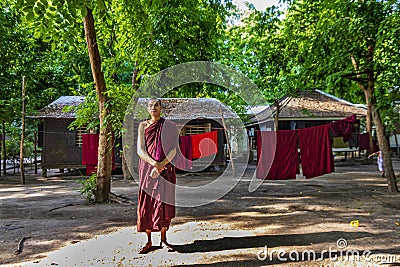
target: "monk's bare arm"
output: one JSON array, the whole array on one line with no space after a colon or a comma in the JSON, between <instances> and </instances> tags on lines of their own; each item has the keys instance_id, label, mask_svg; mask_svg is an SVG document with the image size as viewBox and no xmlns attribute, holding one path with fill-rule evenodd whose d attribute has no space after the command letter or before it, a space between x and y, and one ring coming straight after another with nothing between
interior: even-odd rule
<instances>
[{"instance_id":1,"label":"monk's bare arm","mask_svg":"<svg viewBox=\"0 0 400 267\"><path fill-rule=\"evenodd\" d=\"M140 158L145 161L154 166L157 164L157 163L158 162L151 158L146 149L145 144L145 122L141 122L139 125L138 133L137 146L137 153Z\"/></svg>"},{"instance_id":2,"label":"monk's bare arm","mask_svg":"<svg viewBox=\"0 0 400 267\"><path fill-rule=\"evenodd\" d=\"M164 166L170 162L171 162L174 157L175 157L176 153L176 148L173 148L173 149L169 151L170 152L166 155L165 159L160 163Z\"/></svg>"}]
</instances>

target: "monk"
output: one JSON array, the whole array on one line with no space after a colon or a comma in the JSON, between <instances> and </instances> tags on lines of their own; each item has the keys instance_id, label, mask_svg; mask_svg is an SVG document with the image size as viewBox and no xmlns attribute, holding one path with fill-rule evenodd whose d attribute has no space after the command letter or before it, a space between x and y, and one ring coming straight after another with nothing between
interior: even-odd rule
<instances>
[{"instance_id":1,"label":"monk","mask_svg":"<svg viewBox=\"0 0 400 267\"><path fill-rule=\"evenodd\" d=\"M152 245L151 232L161 232L161 241L160 246L165 245L170 252L174 249L167 241L166 233L169 228L171 221L175 216L175 194L176 174L174 165L171 162L176 155L178 142L178 137L176 125L172 122L161 117L161 110L162 108L160 99L151 99L148 103L148 111L151 117L149 120L144 121L139 124L138 134L137 151L140 158L138 168L140 181L140 185L138 197L137 222L137 231L147 233L147 244L139 250L139 254L145 254L152 250Z\"/></svg>"}]
</instances>

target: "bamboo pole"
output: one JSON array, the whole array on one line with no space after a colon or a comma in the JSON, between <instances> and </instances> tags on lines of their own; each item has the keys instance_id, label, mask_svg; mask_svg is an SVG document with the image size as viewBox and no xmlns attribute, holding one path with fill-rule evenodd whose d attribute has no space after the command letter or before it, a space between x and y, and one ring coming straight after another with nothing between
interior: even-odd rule
<instances>
[{"instance_id":1,"label":"bamboo pole","mask_svg":"<svg viewBox=\"0 0 400 267\"><path fill-rule=\"evenodd\" d=\"M25 125L25 92L26 80L26 76L23 76L22 79L22 108L21 131L20 151L20 176L21 184L25 184L24 164L24 145Z\"/></svg>"},{"instance_id":2,"label":"bamboo pole","mask_svg":"<svg viewBox=\"0 0 400 267\"><path fill-rule=\"evenodd\" d=\"M37 146L38 138L38 134L36 131L34 134L34 172L36 175L38 170L37 157Z\"/></svg>"},{"instance_id":3,"label":"bamboo pole","mask_svg":"<svg viewBox=\"0 0 400 267\"><path fill-rule=\"evenodd\" d=\"M222 109L222 106L220 106L220 110L222 122L224 130L225 135L227 142L228 151L230 159L233 174L234 178L236 176L236 172L233 159L232 153L230 145L230 141L228 137L228 132L227 134L226 126Z\"/></svg>"}]
</instances>

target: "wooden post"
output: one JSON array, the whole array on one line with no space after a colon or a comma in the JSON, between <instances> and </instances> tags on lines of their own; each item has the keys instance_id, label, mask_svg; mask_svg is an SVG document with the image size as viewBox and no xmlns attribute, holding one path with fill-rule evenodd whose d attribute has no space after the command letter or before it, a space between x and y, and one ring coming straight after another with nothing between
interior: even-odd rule
<instances>
[{"instance_id":1,"label":"wooden post","mask_svg":"<svg viewBox=\"0 0 400 267\"><path fill-rule=\"evenodd\" d=\"M6 153L6 149L5 134L6 136L5 129L5 123L3 119L2 126L2 144L3 160L3 173L4 175L8 174L6 172L6 158L7 160Z\"/></svg>"},{"instance_id":2,"label":"wooden post","mask_svg":"<svg viewBox=\"0 0 400 267\"><path fill-rule=\"evenodd\" d=\"M232 153L230 145L230 141L228 137L227 131L222 109L222 106L220 106L220 110L222 122L224 130L225 135L227 142L228 151L232 168L234 178L236 175L235 167L234 165Z\"/></svg>"},{"instance_id":3,"label":"wooden post","mask_svg":"<svg viewBox=\"0 0 400 267\"><path fill-rule=\"evenodd\" d=\"M0 134L0 176L1 178L1 173L2 169L1 160L2 157L1 152L2 143L3 137L2 139L2 134Z\"/></svg>"},{"instance_id":4,"label":"wooden post","mask_svg":"<svg viewBox=\"0 0 400 267\"><path fill-rule=\"evenodd\" d=\"M25 125L25 92L26 78L24 75L22 78L22 108L21 131L20 151L20 176L21 184L25 184L24 165L24 145Z\"/></svg>"},{"instance_id":5,"label":"wooden post","mask_svg":"<svg viewBox=\"0 0 400 267\"><path fill-rule=\"evenodd\" d=\"M34 134L34 172L36 175L38 170L37 167L38 167L37 162L37 143L38 139L37 141L38 135L36 131Z\"/></svg>"}]
</instances>

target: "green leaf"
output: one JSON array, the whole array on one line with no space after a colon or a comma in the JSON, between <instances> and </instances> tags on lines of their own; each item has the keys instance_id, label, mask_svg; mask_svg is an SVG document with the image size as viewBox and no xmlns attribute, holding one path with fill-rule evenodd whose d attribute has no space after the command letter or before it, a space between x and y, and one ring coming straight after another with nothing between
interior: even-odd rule
<instances>
[{"instance_id":1,"label":"green leaf","mask_svg":"<svg viewBox=\"0 0 400 267\"><path fill-rule=\"evenodd\" d=\"M82 7L81 10L81 16L84 17L87 15L87 8L86 7Z\"/></svg>"},{"instance_id":2,"label":"green leaf","mask_svg":"<svg viewBox=\"0 0 400 267\"><path fill-rule=\"evenodd\" d=\"M17 0L16 6L17 8L21 8L24 4L24 0Z\"/></svg>"},{"instance_id":3,"label":"green leaf","mask_svg":"<svg viewBox=\"0 0 400 267\"><path fill-rule=\"evenodd\" d=\"M29 11L28 13L27 11L26 17L28 21L32 21L34 18L35 17L33 11Z\"/></svg>"},{"instance_id":4,"label":"green leaf","mask_svg":"<svg viewBox=\"0 0 400 267\"><path fill-rule=\"evenodd\" d=\"M36 30L34 33L34 37L38 39L41 37L41 33L40 30Z\"/></svg>"}]
</instances>

